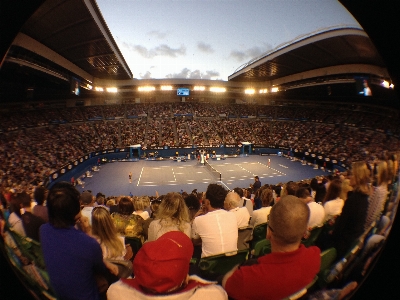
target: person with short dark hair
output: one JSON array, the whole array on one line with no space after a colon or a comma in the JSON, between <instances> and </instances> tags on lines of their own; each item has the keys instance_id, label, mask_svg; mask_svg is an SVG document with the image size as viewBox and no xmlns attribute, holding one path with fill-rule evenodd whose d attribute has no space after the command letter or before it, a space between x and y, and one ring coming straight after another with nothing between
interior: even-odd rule
<instances>
[{"instance_id":1,"label":"person with short dark hair","mask_svg":"<svg viewBox=\"0 0 400 300\"><path fill-rule=\"evenodd\" d=\"M82 215L88 218L90 227L92 224L92 212L95 205L95 198L90 191L84 191L80 196L80 201L82 206L83 204L83 207L81 211Z\"/></svg>"},{"instance_id":2,"label":"person with short dark hair","mask_svg":"<svg viewBox=\"0 0 400 300\"><path fill-rule=\"evenodd\" d=\"M109 272L103 261L102 249L96 240L85 233L75 228L75 224L81 219L80 198L80 192L68 182L58 182L50 189L47 201L47 205L49 214L49 222L41 226L40 231L40 238L42 251L47 271L50 279L51 285L59 299L99 299L101 298L96 279L96 275L108 276Z\"/></svg>"},{"instance_id":3,"label":"person with short dark hair","mask_svg":"<svg viewBox=\"0 0 400 300\"><path fill-rule=\"evenodd\" d=\"M252 193L255 194L257 190L261 187L261 183L258 176L255 176L254 179L255 180L253 184L250 184L251 190L252 188Z\"/></svg>"},{"instance_id":4,"label":"person with short dark hair","mask_svg":"<svg viewBox=\"0 0 400 300\"><path fill-rule=\"evenodd\" d=\"M21 206L23 210L22 215L21 213L21 218L26 236L34 240L39 241L39 230L40 226L44 224L45 220L40 217L33 214L32 215L31 201L31 197L25 192L21 192L23 193L19 193L18 197L20 197L21 201Z\"/></svg>"},{"instance_id":5,"label":"person with short dark hair","mask_svg":"<svg viewBox=\"0 0 400 300\"><path fill-rule=\"evenodd\" d=\"M203 202L203 206L197 214L193 221L192 228L192 237L194 245L202 245L202 250L201 257L205 257L227 252L236 251L237 247L238 232L236 216L223 209L224 205L224 202L227 192L223 187L217 184L209 184Z\"/></svg>"},{"instance_id":6,"label":"person with short dark hair","mask_svg":"<svg viewBox=\"0 0 400 300\"><path fill-rule=\"evenodd\" d=\"M308 248L301 244L301 240L307 229L307 225L309 216L309 210L306 204L294 196L285 196L273 206L270 213L267 230L267 237L271 243L271 253L261 257L251 265L247 265L237 266L227 273L222 280L222 285L227 292L229 297L233 299L282 299L298 291L313 281L320 268L320 251L318 247L312 246Z\"/></svg>"},{"instance_id":7,"label":"person with short dark hair","mask_svg":"<svg viewBox=\"0 0 400 300\"><path fill-rule=\"evenodd\" d=\"M48 222L48 211L47 207L43 205L47 195L47 190L44 186L39 186L35 188L34 195L34 200L36 201L37 205L35 205L32 209L32 213L37 216L42 218L45 222Z\"/></svg>"}]
</instances>

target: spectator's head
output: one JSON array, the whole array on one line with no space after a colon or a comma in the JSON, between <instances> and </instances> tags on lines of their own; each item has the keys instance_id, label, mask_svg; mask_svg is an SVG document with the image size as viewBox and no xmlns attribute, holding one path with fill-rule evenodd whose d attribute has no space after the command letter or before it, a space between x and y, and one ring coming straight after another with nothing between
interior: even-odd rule
<instances>
[{"instance_id":1,"label":"spectator's head","mask_svg":"<svg viewBox=\"0 0 400 300\"><path fill-rule=\"evenodd\" d=\"M229 210L228 211L236 208L239 207L240 202L241 198L236 192L232 191L230 192L228 192L225 198L224 202L224 206L225 210Z\"/></svg>"},{"instance_id":2,"label":"spectator's head","mask_svg":"<svg viewBox=\"0 0 400 300\"><path fill-rule=\"evenodd\" d=\"M378 186L382 184L388 184L388 183L390 180L390 173L388 167L388 165L386 161L380 161L377 166L377 184Z\"/></svg>"},{"instance_id":3,"label":"spectator's head","mask_svg":"<svg viewBox=\"0 0 400 300\"><path fill-rule=\"evenodd\" d=\"M111 206L115 205L115 200L113 199L109 199L108 201L107 199L106 205L107 207L111 207Z\"/></svg>"},{"instance_id":4,"label":"spectator's head","mask_svg":"<svg viewBox=\"0 0 400 300\"><path fill-rule=\"evenodd\" d=\"M310 187L313 189L311 190L316 190L318 187L318 179L316 178L312 178L310 182Z\"/></svg>"},{"instance_id":5,"label":"spectator's head","mask_svg":"<svg viewBox=\"0 0 400 300\"><path fill-rule=\"evenodd\" d=\"M272 188L271 190L268 186L267 188L262 189L261 195L260 196L262 204L263 207L267 207L271 205L274 199L273 200L273 195Z\"/></svg>"},{"instance_id":6,"label":"spectator's head","mask_svg":"<svg viewBox=\"0 0 400 300\"><path fill-rule=\"evenodd\" d=\"M370 171L366 163L362 161L360 161L352 163L351 172L352 170L352 175L350 178L350 183L352 186L354 191L358 191L363 193L365 194L369 194L369 187L368 185L370 181Z\"/></svg>"},{"instance_id":7,"label":"spectator's head","mask_svg":"<svg viewBox=\"0 0 400 300\"><path fill-rule=\"evenodd\" d=\"M179 231L171 231L166 233L156 240L145 243L137 253L133 262L133 267L135 274L135 281L140 289L148 293L157 294L163 294L172 293L178 290L187 284L189 266L193 253L193 244L189 237L185 234Z\"/></svg>"},{"instance_id":8,"label":"spectator's head","mask_svg":"<svg viewBox=\"0 0 400 300\"><path fill-rule=\"evenodd\" d=\"M296 194L297 189L298 191L298 184L296 182L290 181L285 185L285 195L291 195L295 196Z\"/></svg>"},{"instance_id":9,"label":"spectator's head","mask_svg":"<svg viewBox=\"0 0 400 300\"><path fill-rule=\"evenodd\" d=\"M180 224L184 222L184 221L189 222L189 216L188 209L181 194L175 192L171 192L166 194L159 207L157 213L157 219L171 219L176 221Z\"/></svg>"},{"instance_id":10,"label":"spectator's head","mask_svg":"<svg viewBox=\"0 0 400 300\"><path fill-rule=\"evenodd\" d=\"M333 200L339 197L340 197L342 189L342 181L339 179L333 179L330 183L327 189L327 191L324 198L322 202L323 204L328 201L331 200Z\"/></svg>"},{"instance_id":11,"label":"spectator's head","mask_svg":"<svg viewBox=\"0 0 400 300\"><path fill-rule=\"evenodd\" d=\"M281 250L298 247L305 232L306 232L310 213L307 205L297 197L290 195L281 197L283 198L272 207L269 215L267 237L271 242L273 252L275 247L281 248Z\"/></svg>"},{"instance_id":12,"label":"spectator's head","mask_svg":"<svg viewBox=\"0 0 400 300\"><path fill-rule=\"evenodd\" d=\"M26 192L22 192L18 194L19 199L20 197L21 206L25 208L30 208L31 206L31 198Z\"/></svg>"},{"instance_id":13,"label":"spectator's head","mask_svg":"<svg viewBox=\"0 0 400 300\"><path fill-rule=\"evenodd\" d=\"M142 196L140 197L136 197L133 201L133 203L135 211L144 211L150 204L150 200L148 196Z\"/></svg>"},{"instance_id":14,"label":"spectator's head","mask_svg":"<svg viewBox=\"0 0 400 300\"><path fill-rule=\"evenodd\" d=\"M190 219L192 220L200 208L200 202L197 196L197 194L193 194L193 193L184 198L185 203L188 208L189 212Z\"/></svg>"},{"instance_id":15,"label":"spectator's head","mask_svg":"<svg viewBox=\"0 0 400 300\"><path fill-rule=\"evenodd\" d=\"M43 205L44 201L45 201L47 189L42 186L39 186L35 188L34 193L34 199L38 205Z\"/></svg>"},{"instance_id":16,"label":"spectator's head","mask_svg":"<svg viewBox=\"0 0 400 300\"><path fill-rule=\"evenodd\" d=\"M164 195L161 196L155 199L150 202L150 207L152 214L151 216L153 219L156 215L158 211L158 210L163 198L164 198Z\"/></svg>"},{"instance_id":17,"label":"spectator's head","mask_svg":"<svg viewBox=\"0 0 400 300\"><path fill-rule=\"evenodd\" d=\"M75 225L76 220L80 218L80 194L78 190L68 182L60 182L55 184L50 190L47 199L47 203L49 219L49 223L58 228L67 228Z\"/></svg>"},{"instance_id":18,"label":"spectator's head","mask_svg":"<svg viewBox=\"0 0 400 300\"><path fill-rule=\"evenodd\" d=\"M123 215L132 215L132 214L134 211L134 206L132 200L128 197L122 197L119 202L118 207L118 213L122 214Z\"/></svg>"},{"instance_id":19,"label":"spectator's head","mask_svg":"<svg viewBox=\"0 0 400 300\"><path fill-rule=\"evenodd\" d=\"M209 184L206 193L206 197L205 201L207 201L208 200L211 207L216 209L223 208L224 206L224 202L227 192L221 185L215 184Z\"/></svg>"},{"instance_id":20,"label":"spectator's head","mask_svg":"<svg viewBox=\"0 0 400 300\"><path fill-rule=\"evenodd\" d=\"M93 204L94 202L94 198L90 191L85 191L81 194L80 198L81 204L85 206L89 206Z\"/></svg>"},{"instance_id":21,"label":"spectator's head","mask_svg":"<svg viewBox=\"0 0 400 300\"><path fill-rule=\"evenodd\" d=\"M104 205L105 203L105 195L101 193L97 193L96 196L96 203L99 205Z\"/></svg>"},{"instance_id":22,"label":"spectator's head","mask_svg":"<svg viewBox=\"0 0 400 300\"><path fill-rule=\"evenodd\" d=\"M232 190L236 193L242 198L244 194L243 193L243 189L238 187L237 187Z\"/></svg>"},{"instance_id":23,"label":"spectator's head","mask_svg":"<svg viewBox=\"0 0 400 300\"><path fill-rule=\"evenodd\" d=\"M255 181L259 181L259 177L257 176L254 177Z\"/></svg>"},{"instance_id":24,"label":"spectator's head","mask_svg":"<svg viewBox=\"0 0 400 300\"><path fill-rule=\"evenodd\" d=\"M303 187L299 188L296 192L296 195L294 195L304 201L308 201L311 196L309 189L305 187Z\"/></svg>"},{"instance_id":25,"label":"spectator's head","mask_svg":"<svg viewBox=\"0 0 400 300\"><path fill-rule=\"evenodd\" d=\"M124 247L118 238L118 233L109 212L104 206L98 206L93 209L92 214L92 234L97 237L98 237L101 242L107 247L109 257L115 257L119 255L124 251Z\"/></svg>"}]
</instances>

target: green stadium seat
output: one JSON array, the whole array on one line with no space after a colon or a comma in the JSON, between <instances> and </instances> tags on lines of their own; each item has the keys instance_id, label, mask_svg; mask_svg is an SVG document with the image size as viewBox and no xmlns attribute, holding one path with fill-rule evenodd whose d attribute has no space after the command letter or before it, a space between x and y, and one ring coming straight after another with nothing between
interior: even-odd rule
<instances>
[{"instance_id":1,"label":"green stadium seat","mask_svg":"<svg viewBox=\"0 0 400 300\"><path fill-rule=\"evenodd\" d=\"M212 280L216 280L219 276L224 275L229 271L235 266L242 263L247 260L249 251L248 249L243 249L245 250L240 250L221 254L213 256L205 257L201 258L198 265L200 272L200 276L205 279Z\"/></svg>"}]
</instances>

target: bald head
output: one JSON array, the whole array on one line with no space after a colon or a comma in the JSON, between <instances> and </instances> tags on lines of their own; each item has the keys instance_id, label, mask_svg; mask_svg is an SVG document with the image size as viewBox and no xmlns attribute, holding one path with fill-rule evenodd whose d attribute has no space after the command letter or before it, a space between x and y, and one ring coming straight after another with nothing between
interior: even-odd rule
<instances>
[{"instance_id":1,"label":"bald head","mask_svg":"<svg viewBox=\"0 0 400 300\"><path fill-rule=\"evenodd\" d=\"M306 231L310 213L307 205L297 197L291 195L284 197L272 207L269 218L269 222L268 224L276 242L282 246L289 245L299 244L303 236Z\"/></svg>"},{"instance_id":2,"label":"bald head","mask_svg":"<svg viewBox=\"0 0 400 300\"><path fill-rule=\"evenodd\" d=\"M227 210L230 210L235 208L238 207L240 202L241 198L236 192L229 192L225 198L224 204L224 208Z\"/></svg>"}]
</instances>

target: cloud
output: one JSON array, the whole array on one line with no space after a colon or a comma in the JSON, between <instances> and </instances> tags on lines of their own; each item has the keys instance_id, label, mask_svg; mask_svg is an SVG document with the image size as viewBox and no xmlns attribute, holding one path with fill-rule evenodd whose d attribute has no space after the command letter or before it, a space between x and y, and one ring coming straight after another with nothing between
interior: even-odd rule
<instances>
[{"instance_id":1,"label":"cloud","mask_svg":"<svg viewBox=\"0 0 400 300\"><path fill-rule=\"evenodd\" d=\"M186 48L183 44L178 48L172 48L166 44L162 44L154 48L150 49L140 45L131 45L124 43L124 46L128 48L128 49L136 52L143 57L149 59L153 58L157 56L165 56L174 58L180 56L184 56L186 53Z\"/></svg>"},{"instance_id":2,"label":"cloud","mask_svg":"<svg viewBox=\"0 0 400 300\"><path fill-rule=\"evenodd\" d=\"M150 71L148 71L143 75L141 72L139 75L140 78L143 79L150 79L152 78L151 75Z\"/></svg>"},{"instance_id":3,"label":"cloud","mask_svg":"<svg viewBox=\"0 0 400 300\"><path fill-rule=\"evenodd\" d=\"M272 49L272 45L266 44L262 47L254 46L243 51L239 51L235 50L231 51L230 56L239 62L250 60L255 58Z\"/></svg>"},{"instance_id":4,"label":"cloud","mask_svg":"<svg viewBox=\"0 0 400 300\"><path fill-rule=\"evenodd\" d=\"M158 39L163 39L167 36L167 32L163 32L156 30L152 30L154 31L150 31L146 34L148 35Z\"/></svg>"},{"instance_id":5,"label":"cloud","mask_svg":"<svg viewBox=\"0 0 400 300\"><path fill-rule=\"evenodd\" d=\"M171 73L166 75L165 77L167 78L171 78L190 79L213 79L211 78L216 77L220 76L220 73L216 71L207 71L204 73L197 69L193 71L187 68L183 68L180 73Z\"/></svg>"},{"instance_id":6,"label":"cloud","mask_svg":"<svg viewBox=\"0 0 400 300\"><path fill-rule=\"evenodd\" d=\"M179 46L181 47L179 48L174 49L165 44L162 44L154 49L157 54L157 55L173 57L182 56L186 54L186 47L183 45Z\"/></svg>"},{"instance_id":7,"label":"cloud","mask_svg":"<svg viewBox=\"0 0 400 300\"><path fill-rule=\"evenodd\" d=\"M213 53L215 52L211 45L207 44L204 42L199 42L197 43L197 47L201 52L208 53Z\"/></svg>"}]
</instances>

